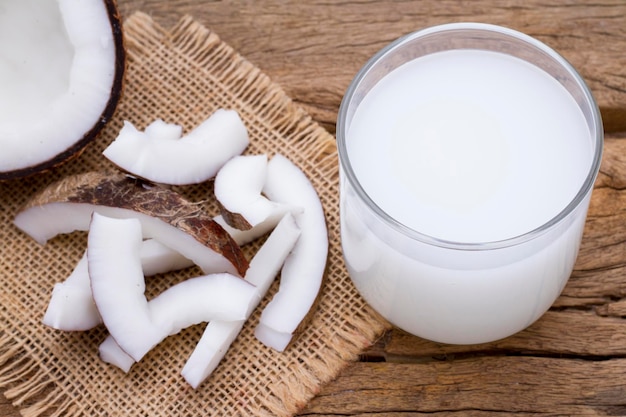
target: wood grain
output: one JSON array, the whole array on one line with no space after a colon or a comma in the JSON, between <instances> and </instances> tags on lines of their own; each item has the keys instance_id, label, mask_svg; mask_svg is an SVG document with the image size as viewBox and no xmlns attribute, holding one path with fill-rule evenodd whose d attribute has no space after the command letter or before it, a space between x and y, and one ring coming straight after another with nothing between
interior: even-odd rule
<instances>
[{"instance_id":1,"label":"wood grain","mask_svg":"<svg viewBox=\"0 0 626 417\"><path fill-rule=\"evenodd\" d=\"M186 13L208 27L266 73L328 130L334 133L337 110L351 78L372 54L398 36L430 25L460 21L477 21L503 25L528 33L553 47L574 65L589 84L601 108L607 138L601 172L596 183L577 267L560 298L546 315L528 329L502 341L475 346L449 346L426 341L394 329L362 355L362 360L347 367L334 381L329 382L300 414L304 416L367 416L450 415L481 416L515 413L522 416L549 415L626 415L626 15L626 3L622 0L571 1L567 0L383 1L272 0L212 1L182 0L117 0L123 17L139 10L150 14L160 24L168 28ZM0 416L19 416L17 409L0 396Z\"/></svg>"},{"instance_id":2,"label":"wood grain","mask_svg":"<svg viewBox=\"0 0 626 417\"><path fill-rule=\"evenodd\" d=\"M359 363L347 369L342 375L341 382L329 385L310 403L304 415L324 416L337 415L364 416L387 415L399 416L418 415L459 415L482 416L499 414L532 415L625 415L626 386L618 383L626 370L626 359L616 359L601 361L578 361L539 357L524 357L490 356L450 361L432 361L424 363ZM384 377L393 374L393 378Z\"/></svg>"},{"instance_id":3,"label":"wood grain","mask_svg":"<svg viewBox=\"0 0 626 417\"><path fill-rule=\"evenodd\" d=\"M119 0L120 7L124 14L140 9L151 13L157 22L169 27L184 13L190 14L217 33L228 43L267 73L329 130L333 130L339 103L352 77L371 55L390 41L405 34L431 25L462 21L476 21L501 25L522 31L543 41L558 51L576 67L593 90L603 111L607 131L626 130L626 53L626 3L622 0L590 1L546 1L476 0L471 2L446 0L406 1L381 1L365 0L356 2L315 0L305 2L291 1L205 1Z\"/></svg>"}]
</instances>

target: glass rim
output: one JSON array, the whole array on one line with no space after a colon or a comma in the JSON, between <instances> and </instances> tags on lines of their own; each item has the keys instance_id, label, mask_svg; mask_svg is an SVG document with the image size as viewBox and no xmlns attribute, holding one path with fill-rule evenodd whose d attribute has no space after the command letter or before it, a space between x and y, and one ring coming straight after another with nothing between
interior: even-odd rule
<instances>
[{"instance_id":1,"label":"glass rim","mask_svg":"<svg viewBox=\"0 0 626 417\"><path fill-rule=\"evenodd\" d=\"M599 171L603 150L604 134L601 116L598 106L587 84L575 68L561 55L543 42L521 32L501 26L491 24L470 22L458 22L438 25L415 31L398 38L385 46L372 56L359 70L351 81L341 102L338 114L336 136L340 169L346 177L358 196L378 218L395 230L414 240L440 247L461 250L482 250L499 249L514 246L538 237L568 217L584 200L592 189ZM348 109L360 84L375 65L390 52L407 43L432 34L459 30L485 32L494 32L522 41L546 54L570 74L577 84L584 96L585 102L590 108L593 126L589 126L595 138L592 162L585 179L574 198L558 213L542 225L521 234L501 240L470 242L462 242L443 239L422 233L405 225L394 218L373 201L363 188L352 167L348 154L346 140L346 124L348 117Z\"/></svg>"}]
</instances>

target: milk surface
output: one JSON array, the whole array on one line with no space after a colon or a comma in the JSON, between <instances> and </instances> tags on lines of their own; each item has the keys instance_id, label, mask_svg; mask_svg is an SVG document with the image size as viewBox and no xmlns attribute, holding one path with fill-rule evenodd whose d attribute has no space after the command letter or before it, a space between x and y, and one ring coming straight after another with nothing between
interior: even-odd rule
<instances>
[{"instance_id":1,"label":"milk surface","mask_svg":"<svg viewBox=\"0 0 626 417\"><path fill-rule=\"evenodd\" d=\"M366 96L357 109L347 135L348 154L355 173L363 188L376 204L396 220L417 231L439 239L458 242L490 242L518 236L541 226L562 211L579 191L592 163L592 144L584 117L574 100L558 82L536 67L514 57L496 52L477 50L453 50L428 55L406 63L383 78Z\"/></svg>"}]
</instances>

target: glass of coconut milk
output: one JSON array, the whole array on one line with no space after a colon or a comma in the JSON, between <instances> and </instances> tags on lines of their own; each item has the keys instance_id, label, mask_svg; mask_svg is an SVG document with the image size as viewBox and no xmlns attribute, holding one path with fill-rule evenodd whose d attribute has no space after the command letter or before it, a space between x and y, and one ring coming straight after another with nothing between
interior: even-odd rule
<instances>
[{"instance_id":1,"label":"glass of coconut milk","mask_svg":"<svg viewBox=\"0 0 626 417\"><path fill-rule=\"evenodd\" d=\"M507 28L479 23L455 23L425 29L398 39L374 55L354 78L341 104L336 127L340 167L340 209L342 245L347 268L356 287L369 304L394 325L417 336L443 343L468 344L488 342L510 336L535 322L556 300L571 274L579 248L593 184L600 166L604 133L598 107L580 75L564 58L536 39Z\"/></svg>"}]
</instances>

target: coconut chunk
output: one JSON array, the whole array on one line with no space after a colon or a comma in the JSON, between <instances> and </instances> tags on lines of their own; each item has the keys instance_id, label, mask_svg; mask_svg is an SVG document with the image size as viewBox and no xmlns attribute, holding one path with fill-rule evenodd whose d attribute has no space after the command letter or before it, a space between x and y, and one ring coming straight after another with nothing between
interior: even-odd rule
<instances>
[{"instance_id":1,"label":"coconut chunk","mask_svg":"<svg viewBox=\"0 0 626 417\"><path fill-rule=\"evenodd\" d=\"M191 325L210 320L241 320L246 318L259 299L254 286L236 276L225 273L208 275L185 280L169 288L148 302L145 296L145 284L140 258L141 236L141 223L136 219L114 219L94 213L89 231L87 255L90 280L94 301L105 325L120 348L136 361L140 360L145 354L169 335L177 333L182 329Z\"/></svg>"},{"instance_id":2,"label":"coconut chunk","mask_svg":"<svg viewBox=\"0 0 626 417\"><path fill-rule=\"evenodd\" d=\"M161 119L157 119L147 126L144 132L146 136L155 140L166 141L171 141L181 139L183 132L182 126L175 124L171 123L167 123Z\"/></svg>"},{"instance_id":3,"label":"coconut chunk","mask_svg":"<svg viewBox=\"0 0 626 417\"><path fill-rule=\"evenodd\" d=\"M72 272L64 282L56 283L53 288L52 295L42 321L46 325L59 330L73 331L88 330L103 322L93 300L88 271L87 257L86 253L79 261Z\"/></svg>"},{"instance_id":4,"label":"coconut chunk","mask_svg":"<svg viewBox=\"0 0 626 417\"><path fill-rule=\"evenodd\" d=\"M195 263L206 273L221 272L244 275L249 263L239 246L221 226L197 204L186 200L179 194L169 189L118 173L91 172L68 177L48 187L34 197L16 216L14 224L41 244L60 233L70 233L77 230L87 231L92 213L96 211L109 217L139 219L145 238L154 238Z\"/></svg>"},{"instance_id":5,"label":"coconut chunk","mask_svg":"<svg viewBox=\"0 0 626 417\"><path fill-rule=\"evenodd\" d=\"M264 183L267 169L267 155L241 155L231 159L216 173L214 184L214 194L220 204L222 215L226 222L233 227L244 230L249 229L267 218L275 205L262 195L261 191Z\"/></svg>"},{"instance_id":6,"label":"coconut chunk","mask_svg":"<svg viewBox=\"0 0 626 417\"><path fill-rule=\"evenodd\" d=\"M230 323L237 323L246 319L260 300L258 292L254 286L238 277L225 273L202 276L188 279L169 288L147 303L152 324L160 329L157 345L168 336L173 335L190 326L204 322L211 321ZM122 344L117 343L118 339L111 332L111 337L105 340L104 345L100 350L105 349L105 356L103 360L128 372L133 363L141 359L125 349ZM116 339L111 342L110 338Z\"/></svg>"},{"instance_id":7,"label":"coconut chunk","mask_svg":"<svg viewBox=\"0 0 626 417\"><path fill-rule=\"evenodd\" d=\"M71 331L81 331L88 330L102 323L102 320L93 299L87 264L87 254L85 253L67 279L54 285L50 300L42 321L46 325L58 330ZM157 241L153 239L144 240L140 249L141 264L144 276L150 276L189 267L193 265L191 261Z\"/></svg>"},{"instance_id":8,"label":"coconut chunk","mask_svg":"<svg viewBox=\"0 0 626 417\"><path fill-rule=\"evenodd\" d=\"M264 243L252 260L244 281L254 285L254 296L245 317L240 320L211 320L206 327L202 337L185 365L182 374L189 384L195 388L212 373L219 363L249 317L266 293L291 249L299 237L300 232L291 214L287 214ZM100 345L100 353L103 360L127 372L135 361L128 355L109 337ZM171 307L164 307L154 303L157 297L149 302L150 308L154 310L153 320L169 329L170 334L176 333L181 329L194 321L190 321L174 323L176 315Z\"/></svg>"},{"instance_id":9,"label":"coconut chunk","mask_svg":"<svg viewBox=\"0 0 626 417\"><path fill-rule=\"evenodd\" d=\"M186 327L211 320L236 321L246 319L260 298L254 286L239 277L226 273L220 273L201 276L185 280L169 288L151 300L149 305L151 320L164 330L166 335L176 334Z\"/></svg>"},{"instance_id":10,"label":"coconut chunk","mask_svg":"<svg viewBox=\"0 0 626 417\"><path fill-rule=\"evenodd\" d=\"M19 178L50 169L76 155L95 137L112 117L121 96L125 64L121 19L113 0L74 1L70 0L3 0L0 16L0 128L0 180Z\"/></svg>"},{"instance_id":11,"label":"coconut chunk","mask_svg":"<svg viewBox=\"0 0 626 417\"><path fill-rule=\"evenodd\" d=\"M256 291L258 300L263 298L274 280L285 260L300 236L300 231L292 215L288 213L282 219L252 259L245 277L246 281L256 286ZM241 330L245 322L245 320L228 322L218 320L209 322L200 340L182 370L182 375L189 384L195 389L214 371Z\"/></svg>"},{"instance_id":12,"label":"coconut chunk","mask_svg":"<svg viewBox=\"0 0 626 417\"><path fill-rule=\"evenodd\" d=\"M184 366L181 374L186 381L192 388L197 389L203 381L207 379L217 367L228 351L228 350L241 331L245 323L245 320L235 322L215 321L210 322L207 326L196 346Z\"/></svg>"},{"instance_id":13,"label":"coconut chunk","mask_svg":"<svg viewBox=\"0 0 626 417\"><path fill-rule=\"evenodd\" d=\"M128 373L135 362L133 358L120 348L114 338L109 335L99 346L99 356L102 361L113 365Z\"/></svg>"},{"instance_id":14,"label":"coconut chunk","mask_svg":"<svg viewBox=\"0 0 626 417\"><path fill-rule=\"evenodd\" d=\"M103 152L104 156L124 170L136 176L158 183L174 185L197 184L214 177L220 168L231 158L242 153L249 143L248 132L237 112L233 110L218 109L207 119L186 135L182 137L174 133L172 126L161 121L152 124L142 132L126 120L118 136Z\"/></svg>"},{"instance_id":15,"label":"coconut chunk","mask_svg":"<svg viewBox=\"0 0 626 417\"><path fill-rule=\"evenodd\" d=\"M270 233L284 216L289 213L293 215L303 211L301 208L292 208L285 205L281 205L273 213L262 222L249 229L245 230L238 229L228 224L222 215L215 216L214 221L220 225L233 239L238 245L242 246Z\"/></svg>"},{"instance_id":16,"label":"coconut chunk","mask_svg":"<svg viewBox=\"0 0 626 417\"><path fill-rule=\"evenodd\" d=\"M163 244L155 239L148 239L143 241L140 251L141 264L144 276L151 276L155 275L183 269L193 266L193 262L176 251Z\"/></svg>"},{"instance_id":17,"label":"coconut chunk","mask_svg":"<svg viewBox=\"0 0 626 417\"><path fill-rule=\"evenodd\" d=\"M247 230L267 219L279 204L270 201L261 193L265 180L267 169L267 155L255 155L237 156L226 162L216 175L214 185L214 194L221 206L222 215L228 224L238 229Z\"/></svg>"},{"instance_id":18,"label":"coconut chunk","mask_svg":"<svg viewBox=\"0 0 626 417\"><path fill-rule=\"evenodd\" d=\"M289 343L298 328L307 316L318 296L325 270L328 252L328 237L325 217L319 197L315 189L302 170L285 157L279 154L273 157L269 162L266 182L263 191L273 201L303 207L304 211L294 216L295 220L301 231L300 237L286 260L282 269L279 290L263 311L255 335L262 343L282 352Z\"/></svg>"},{"instance_id":19,"label":"coconut chunk","mask_svg":"<svg viewBox=\"0 0 626 417\"><path fill-rule=\"evenodd\" d=\"M94 213L89 231L87 253L89 274L93 298L104 323L110 333L123 350L137 361L160 341L162 330L152 323L145 294L145 283L139 254L142 240L141 223L136 219L113 219Z\"/></svg>"}]
</instances>

